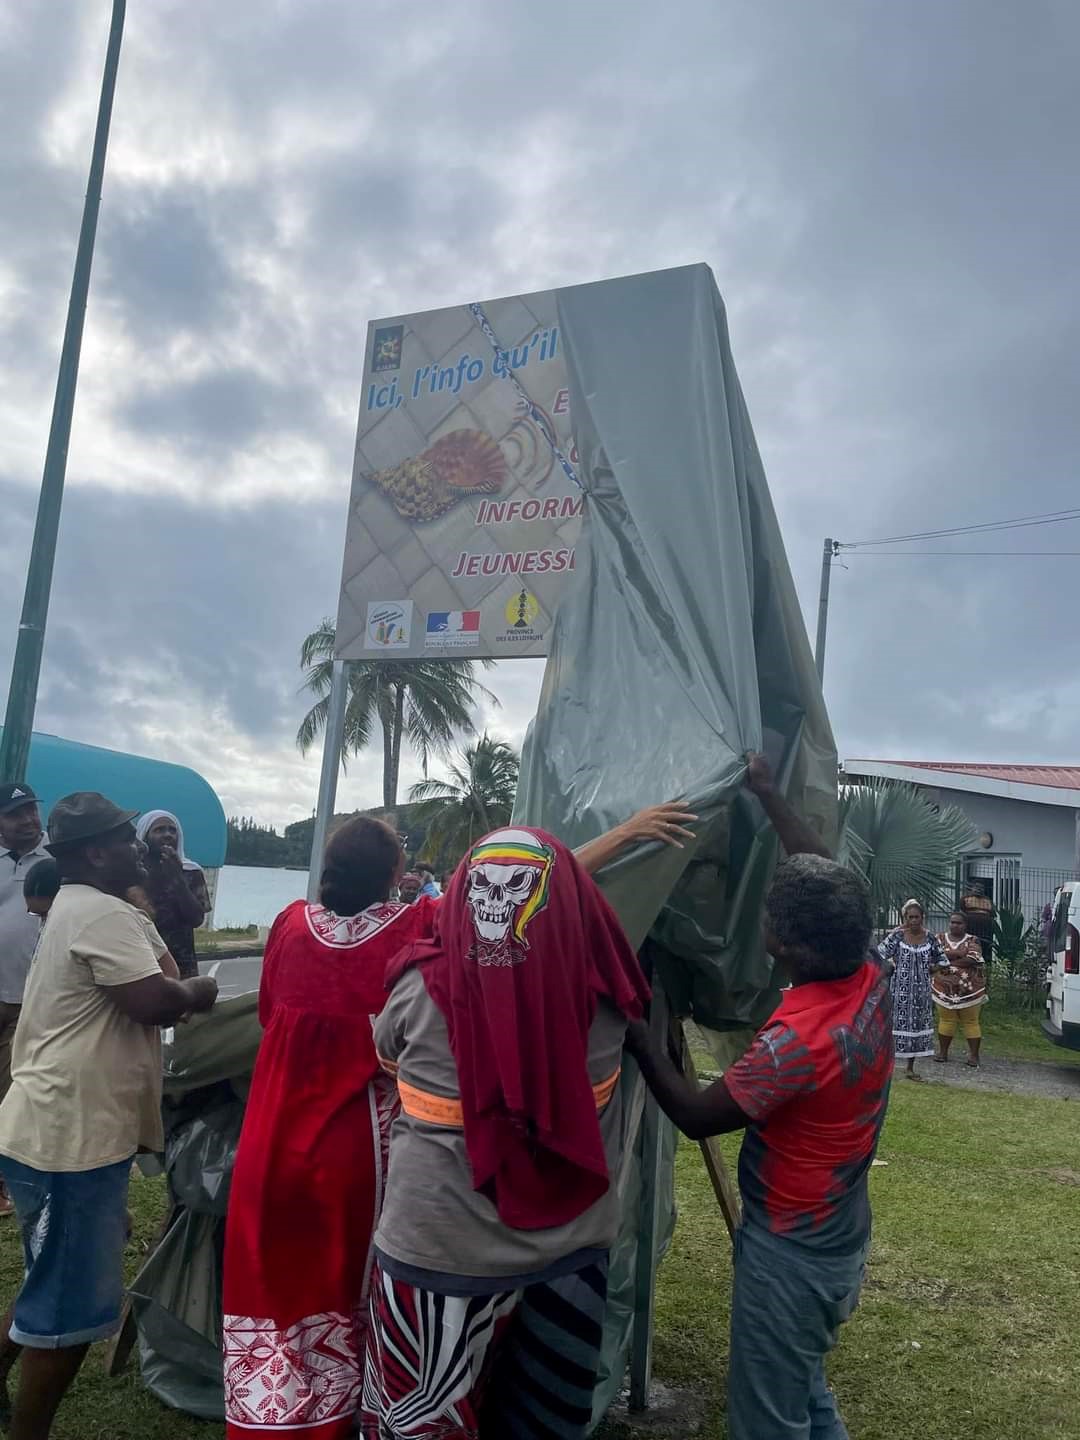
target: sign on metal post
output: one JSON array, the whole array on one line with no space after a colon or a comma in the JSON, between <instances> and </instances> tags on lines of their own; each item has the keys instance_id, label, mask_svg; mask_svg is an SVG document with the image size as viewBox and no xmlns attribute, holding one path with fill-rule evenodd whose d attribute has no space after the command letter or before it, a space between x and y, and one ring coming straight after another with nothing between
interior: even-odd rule
<instances>
[{"instance_id":1,"label":"sign on metal post","mask_svg":"<svg viewBox=\"0 0 1080 1440\"><path fill-rule=\"evenodd\" d=\"M369 325L337 624L337 657L343 659L512 657L546 655L557 601L573 569L584 498L577 479L566 376L555 291L374 321Z\"/></svg>"}]
</instances>

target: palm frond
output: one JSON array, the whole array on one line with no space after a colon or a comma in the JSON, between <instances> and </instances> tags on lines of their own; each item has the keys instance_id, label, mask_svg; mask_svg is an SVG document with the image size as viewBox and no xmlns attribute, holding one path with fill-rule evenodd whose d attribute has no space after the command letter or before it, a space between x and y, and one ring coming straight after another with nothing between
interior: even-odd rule
<instances>
[{"instance_id":1,"label":"palm frond","mask_svg":"<svg viewBox=\"0 0 1080 1440\"><path fill-rule=\"evenodd\" d=\"M296 742L301 754L306 755L324 729L330 699L326 697L315 704L307 713L303 719L297 733Z\"/></svg>"},{"instance_id":2,"label":"palm frond","mask_svg":"<svg viewBox=\"0 0 1080 1440\"><path fill-rule=\"evenodd\" d=\"M307 669L317 660L332 660L336 641L336 629L334 621L329 618L324 618L315 631L308 635L302 643L300 664L302 669Z\"/></svg>"},{"instance_id":3,"label":"palm frond","mask_svg":"<svg viewBox=\"0 0 1080 1440\"><path fill-rule=\"evenodd\" d=\"M841 787L839 802L840 834L837 857L864 875L870 885L872 901L877 909L889 909L914 895L926 905L945 909L953 903L957 863L974 843L974 831L970 821L956 805L932 806L917 787L904 782L877 779Z\"/></svg>"},{"instance_id":4,"label":"palm frond","mask_svg":"<svg viewBox=\"0 0 1080 1440\"><path fill-rule=\"evenodd\" d=\"M434 801L439 802L453 801L458 802L462 796L461 788L437 779L427 779L413 785L410 790L410 803Z\"/></svg>"},{"instance_id":5,"label":"palm frond","mask_svg":"<svg viewBox=\"0 0 1080 1440\"><path fill-rule=\"evenodd\" d=\"M427 828L426 854L431 858L439 854L454 860L484 833L509 823L517 786L519 758L513 746L485 735L463 750L452 765L447 780L423 780L411 788L411 799L420 803L414 819Z\"/></svg>"}]
</instances>

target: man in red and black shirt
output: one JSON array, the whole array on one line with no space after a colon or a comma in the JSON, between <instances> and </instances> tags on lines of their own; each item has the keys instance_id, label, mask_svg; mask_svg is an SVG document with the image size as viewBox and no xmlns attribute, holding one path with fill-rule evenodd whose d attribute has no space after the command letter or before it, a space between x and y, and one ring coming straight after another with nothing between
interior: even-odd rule
<instances>
[{"instance_id":1,"label":"man in red and black shirt","mask_svg":"<svg viewBox=\"0 0 1080 1440\"><path fill-rule=\"evenodd\" d=\"M645 1022L632 1026L628 1041L660 1106L687 1136L697 1139L746 1127L738 1168L744 1220L736 1237L728 1395L729 1440L848 1440L824 1375L824 1357L836 1342L838 1328L855 1309L869 1245L871 1220L866 1182L884 1119L893 1064L891 998L886 973L868 953L872 919L865 885L853 872L828 859L821 841L786 805L761 757L752 757L748 779L791 857L780 865L766 902L766 944L792 984L748 1051L717 1083L702 1091L690 1086L667 1057L652 1049Z\"/></svg>"}]
</instances>

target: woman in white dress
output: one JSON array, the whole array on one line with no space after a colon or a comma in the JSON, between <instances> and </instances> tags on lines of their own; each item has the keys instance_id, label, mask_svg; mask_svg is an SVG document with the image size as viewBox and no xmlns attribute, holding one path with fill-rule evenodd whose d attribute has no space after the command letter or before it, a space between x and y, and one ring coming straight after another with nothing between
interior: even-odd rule
<instances>
[{"instance_id":1,"label":"woman in white dress","mask_svg":"<svg viewBox=\"0 0 1080 1440\"><path fill-rule=\"evenodd\" d=\"M891 981L894 1016L893 1021L896 1058L906 1060L906 1078L918 1081L922 1079L915 1067L918 1058L934 1056L934 1016L931 974L944 961L938 939L926 930L924 909L918 900L910 899L901 910L901 928L894 930L878 948L882 959L892 961L895 966Z\"/></svg>"}]
</instances>

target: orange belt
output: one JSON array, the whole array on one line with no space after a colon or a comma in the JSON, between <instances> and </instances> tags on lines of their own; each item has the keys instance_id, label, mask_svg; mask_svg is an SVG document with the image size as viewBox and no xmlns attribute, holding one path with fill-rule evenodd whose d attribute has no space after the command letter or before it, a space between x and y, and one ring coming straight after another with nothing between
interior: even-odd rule
<instances>
[{"instance_id":1,"label":"orange belt","mask_svg":"<svg viewBox=\"0 0 1080 1440\"><path fill-rule=\"evenodd\" d=\"M439 1096L410 1085L399 1077L397 1081L402 1110L413 1118L433 1125L459 1129L463 1128L463 1112L460 1100ZM620 1077L621 1070L617 1069L612 1075L592 1088L597 1110L602 1111L610 1101Z\"/></svg>"}]
</instances>

